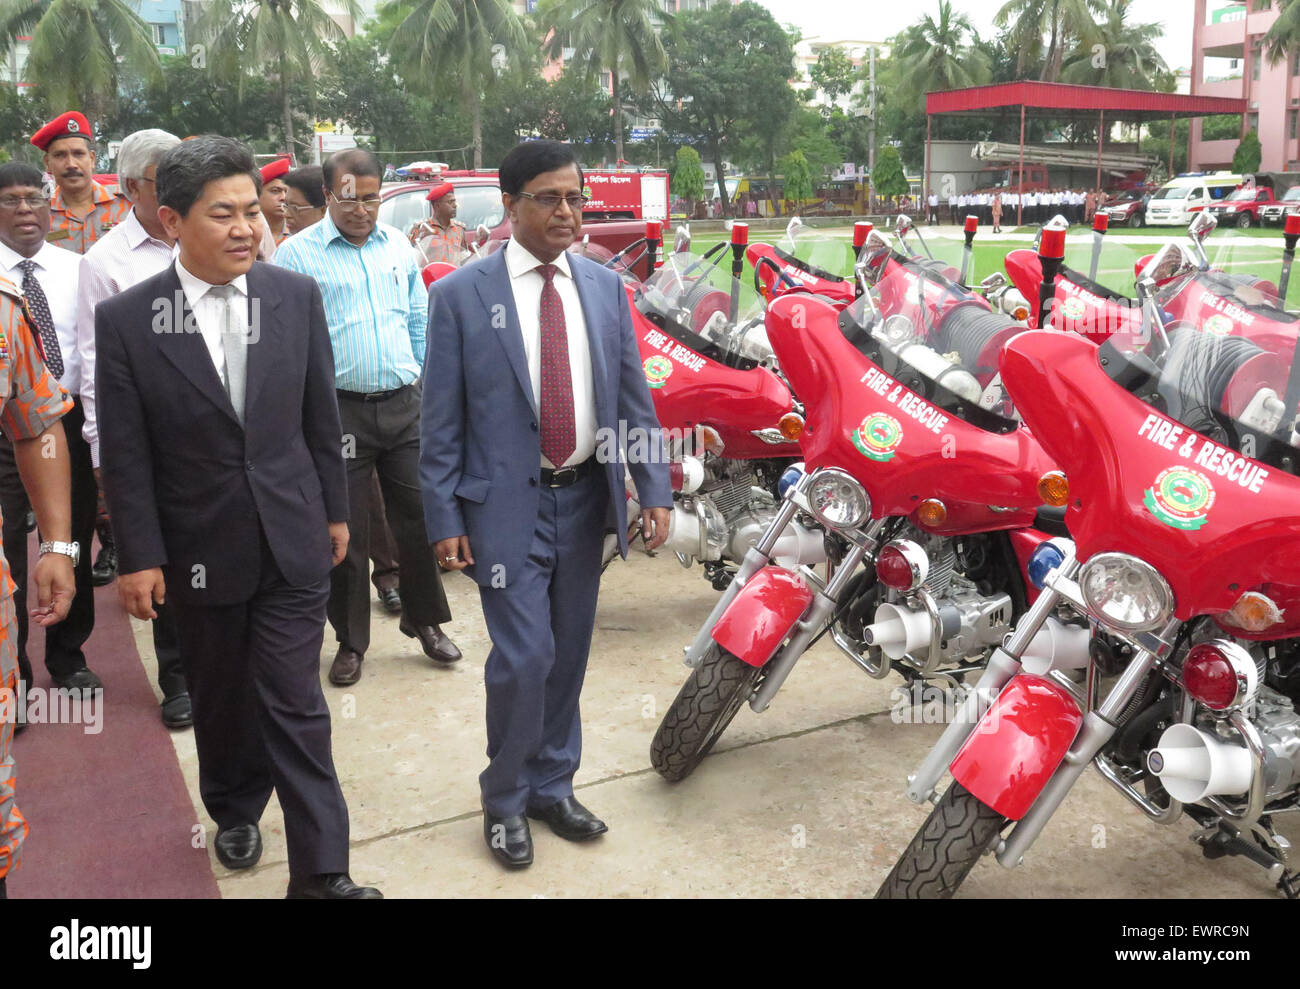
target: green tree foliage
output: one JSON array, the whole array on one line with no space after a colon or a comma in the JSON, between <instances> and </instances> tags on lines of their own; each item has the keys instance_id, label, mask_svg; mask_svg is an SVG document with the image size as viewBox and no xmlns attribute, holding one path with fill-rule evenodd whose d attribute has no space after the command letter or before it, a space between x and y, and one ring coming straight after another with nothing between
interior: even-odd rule
<instances>
[{"instance_id":1,"label":"green tree foliage","mask_svg":"<svg viewBox=\"0 0 1300 989\"><path fill-rule=\"evenodd\" d=\"M1090 46L1099 35L1094 17L1105 14L1105 0L1008 0L995 15L994 22L998 28L1008 30L1013 49L1018 55L1018 68L1023 75L1037 68L1041 80L1060 81L1066 51L1076 45Z\"/></svg>"},{"instance_id":2,"label":"green tree foliage","mask_svg":"<svg viewBox=\"0 0 1300 989\"><path fill-rule=\"evenodd\" d=\"M1201 129L1201 140L1217 140L1238 139L1242 132L1242 116L1238 114L1228 114L1202 118Z\"/></svg>"},{"instance_id":3,"label":"green tree foliage","mask_svg":"<svg viewBox=\"0 0 1300 989\"><path fill-rule=\"evenodd\" d=\"M900 52L904 67L905 80L921 97L927 92L969 87L988 81L990 70L978 46L966 42L975 32L967 15L953 12L951 0L938 0L938 19L927 15L907 34Z\"/></svg>"},{"instance_id":4,"label":"green tree foliage","mask_svg":"<svg viewBox=\"0 0 1300 989\"><path fill-rule=\"evenodd\" d=\"M1260 140L1256 131L1252 129L1245 134L1239 143L1232 160L1232 170L1236 173L1242 174L1258 171L1262 161L1262 148Z\"/></svg>"},{"instance_id":5,"label":"green tree foliage","mask_svg":"<svg viewBox=\"0 0 1300 989\"><path fill-rule=\"evenodd\" d=\"M840 47L828 46L818 52L817 59L809 71L812 84L832 104L851 92L858 76L858 72L847 54ZM827 107L822 113L829 118L831 108Z\"/></svg>"},{"instance_id":6,"label":"green tree foliage","mask_svg":"<svg viewBox=\"0 0 1300 989\"><path fill-rule=\"evenodd\" d=\"M810 199L814 191L812 171L804 154L798 149L781 158L780 168L784 181L784 199L796 202Z\"/></svg>"},{"instance_id":7,"label":"green tree foliage","mask_svg":"<svg viewBox=\"0 0 1300 989\"><path fill-rule=\"evenodd\" d=\"M438 92L456 92L467 106L471 120L474 167L483 167L483 103L485 95L497 85L497 73L502 64L537 46L508 0L418 0L394 31L391 44L395 67L409 86L431 97Z\"/></svg>"},{"instance_id":8,"label":"green tree foliage","mask_svg":"<svg viewBox=\"0 0 1300 989\"><path fill-rule=\"evenodd\" d=\"M672 172L671 183L674 192L693 206L695 202L703 198L705 194L705 176L699 155L692 147L684 146L677 150L675 158L675 167Z\"/></svg>"},{"instance_id":9,"label":"green tree foliage","mask_svg":"<svg viewBox=\"0 0 1300 989\"><path fill-rule=\"evenodd\" d=\"M879 150L872 176L876 196L889 197L905 195L910 188L904 174L902 159L897 148L891 145L886 145Z\"/></svg>"},{"instance_id":10,"label":"green tree foliage","mask_svg":"<svg viewBox=\"0 0 1300 989\"><path fill-rule=\"evenodd\" d=\"M558 57L566 46L574 50L572 65L580 69L589 79L596 78L602 68L610 71L612 104L617 109L614 115L615 155L621 161L624 157L623 100L622 91L624 78L636 93L644 94L665 66L665 51L656 24L669 31L673 29L674 17L665 11L658 0L551 0L539 9L539 22L550 31L546 49L552 57Z\"/></svg>"},{"instance_id":11,"label":"green tree foliage","mask_svg":"<svg viewBox=\"0 0 1300 989\"><path fill-rule=\"evenodd\" d=\"M30 144L30 136L52 116L49 106L39 93L31 89L22 90L10 85L0 85L0 149L6 150L11 158L39 163L41 153ZM103 127L105 133L114 133L106 120Z\"/></svg>"},{"instance_id":12,"label":"green tree foliage","mask_svg":"<svg viewBox=\"0 0 1300 989\"><path fill-rule=\"evenodd\" d=\"M741 142L747 139L773 165L776 145L797 104L788 81L793 72L793 49L788 35L766 9L749 0L733 5L720 5L706 11L695 11L678 16L678 32L663 39L669 64L662 85L654 88L646 104L652 115L660 118L671 135L704 147L719 179L725 174L723 159L740 151ZM731 203L723 202L724 212L730 214Z\"/></svg>"},{"instance_id":13,"label":"green tree foliage","mask_svg":"<svg viewBox=\"0 0 1300 989\"><path fill-rule=\"evenodd\" d=\"M1270 28L1264 39L1264 50L1271 64L1276 64L1300 47L1300 4L1292 0L1275 0L1279 13L1279 17ZM1268 9L1274 0L1255 0L1254 9Z\"/></svg>"},{"instance_id":14,"label":"green tree foliage","mask_svg":"<svg viewBox=\"0 0 1300 989\"><path fill-rule=\"evenodd\" d=\"M31 38L24 72L26 80L32 83L51 106L81 108L96 126L113 104L123 71L156 78L161 71L158 53L152 42L149 28L126 0L0 0L0 59L7 59L21 38Z\"/></svg>"},{"instance_id":15,"label":"green tree foliage","mask_svg":"<svg viewBox=\"0 0 1300 989\"><path fill-rule=\"evenodd\" d=\"M1134 23L1128 19L1131 0L1109 0L1104 20L1097 25L1091 44L1079 43L1066 56L1060 78L1063 82L1131 89L1156 90L1162 76L1170 70L1154 45L1163 35L1162 25L1151 23Z\"/></svg>"},{"instance_id":16,"label":"green tree foliage","mask_svg":"<svg viewBox=\"0 0 1300 989\"><path fill-rule=\"evenodd\" d=\"M331 55L329 44L343 42L344 34L319 0L211 0L199 22L198 34L206 48L206 62L223 81L236 82L240 93L247 80L274 76L279 99L284 146L297 151L291 92L296 81L311 84L310 96L315 99L315 66L323 64ZM337 0L343 12L357 22L361 15L356 0Z\"/></svg>"}]
</instances>

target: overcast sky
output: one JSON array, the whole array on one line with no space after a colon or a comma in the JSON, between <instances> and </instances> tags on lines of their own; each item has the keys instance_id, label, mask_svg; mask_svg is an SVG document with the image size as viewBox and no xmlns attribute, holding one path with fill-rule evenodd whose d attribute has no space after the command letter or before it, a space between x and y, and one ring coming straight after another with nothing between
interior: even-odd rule
<instances>
[{"instance_id":1,"label":"overcast sky","mask_svg":"<svg viewBox=\"0 0 1300 989\"><path fill-rule=\"evenodd\" d=\"M937 18L938 0L917 0L913 3L891 3L886 0L868 0L864 3L847 0L760 0L780 22L796 24L806 37L818 36L831 40L883 41L926 14ZM1191 57L1193 6L1190 0L1133 0L1131 17L1136 21L1163 23L1164 37L1158 48L1168 64L1174 68L1190 66ZM993 19L1004 0L954 0L954 9L965 13L982 36L994 35Z\"/></svg>"}]
</instances>

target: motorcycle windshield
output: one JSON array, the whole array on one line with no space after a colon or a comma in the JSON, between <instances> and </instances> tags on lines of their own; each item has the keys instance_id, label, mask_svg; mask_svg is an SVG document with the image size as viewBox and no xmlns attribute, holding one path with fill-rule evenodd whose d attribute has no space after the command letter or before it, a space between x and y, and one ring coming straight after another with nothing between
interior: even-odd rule
<instances>
[{"instance_id":1,"label":"motorcycle windshield","mask_svg":"<svg viewBox=\"0 0 1300 989\"><path fill-rule=\"evenodd\" d=\"M911 288L897 304L885 309L864 295L847 308L839 322L842 333L854 346L893 380L919 394L932 405L985 431L1003 433L1016 429L1020 418L998 372L998 355L1004 343L1024 329L1006 316L989 310L983 301L936 279L928 267L903 260L892 277L907 273L912 279ZM935 292L941 294L946 304L934 305Z\"/></svg>"},{"instance_id":2,"label":"motorcycle windshield","mask_svg":"<svg viewBox=\"0 0 1300 989\"><path fill-rule=\"evenodd\" d=\"M584 240L576 241L568 248L569 253L589 259L616 272L624 282L634 288L640 285L645 269L647 251L644 245L636 245L618 254L603 245L584 238Z\"/></svg>"},{"instance_id":3,"label":"motorcycle windshield","mask_svg":"<svg viewBox=\"0 0 1300 989\"><path fill-rule=\"evenodd\" d=\"M732 276L729 251L724 251L702 257L686 251L667 255L661 268L641 285L635 296L636 307L646 319L670 337L711 359L742 368L751 367L771 356L772 352L764 326L762 301L754 290Z\"/></svg>"},{"instance_id":4,"label":"motorcycle windshield","mask_svg":"<svg viewBox=\"0 0 1300 989\"><path fill-rule=\"evenodd\" d=\"M1294 343L1284 352L1232 329L1286 315L1261 296L1257 288L1221 271L1202 271L1186 263L1177 250L1163 250L1143 272L1156 282L1155 300L1160 322L1153 326L1154 316L1144 323L1141 341L1118 338L1106 342L1098 351L1101 365L1110 378L1166 417L1232 451L1294 475L1300 457L1300 435L1296 431L1297 402L1300 398L1300 365L1293 360ZM1243 461L1219 455L1213 469L1235 470Z\"/></svg>"}]
</instances>

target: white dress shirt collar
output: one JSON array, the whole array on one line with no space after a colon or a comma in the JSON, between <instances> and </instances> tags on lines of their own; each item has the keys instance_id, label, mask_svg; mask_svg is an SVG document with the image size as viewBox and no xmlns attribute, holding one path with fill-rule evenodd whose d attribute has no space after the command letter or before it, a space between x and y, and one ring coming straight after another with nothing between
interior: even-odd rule
<instances>
[{"instance_id":1,"label":"white dress shirt collar","mask_svg":"<svg viewBox=\"0 0 1300 989\"><path fill-rule=\"evenodd\" d=\"M164 241L154 237L147 231L139 220L134 208L128 212L126 219L121 222L123 233L129 247L133 251L146 241L151 242L167 249L171 249L175 245L169 245Z\"/></svg>"},{"instance_id":2,"label":"white dress shirt collar","mask_svg":"<svg viewBox=\"0 0 1300 989\"><path fill-rule=\"evenodd\" d=\"M217 286L202 280L187 270L178 254L173 264L187 299L192 305L200 299L209 291ZM247 295L246 275L241 274L229 283L242 295Z\"/></svg>"},{"instance_id":3,"label":"white dress shirt collar","mask_svg":"<svg viewBox=\"0 0 1300 989\"><path fill-rule=\"evenodd\" d=\"M534 270L545 263L535 256L512 235L509 239L505 249L507 269L511 278L515 279L528 272ZM557 268L559 273L572 278L572 274L568 261L568 252L564 251L552 262Z\"/></svg>"},{"instance_id":4,"label":"white dress shirt collar","mask_svg":"<svg viewBox=\"0 0 1300 989\"><path fill-rule=\"evenodd\" d=\"M6 271L13 271L18 268L21 262L29 259L19 254L6 244L0 241L0 265ZM43 270L51 270L54 265L49 256L50 252L65 250L43 241L39 250L30 259L36 262L37 266ZM21 271L17 278L21 281Z\"/></svg>"}]
</instances>

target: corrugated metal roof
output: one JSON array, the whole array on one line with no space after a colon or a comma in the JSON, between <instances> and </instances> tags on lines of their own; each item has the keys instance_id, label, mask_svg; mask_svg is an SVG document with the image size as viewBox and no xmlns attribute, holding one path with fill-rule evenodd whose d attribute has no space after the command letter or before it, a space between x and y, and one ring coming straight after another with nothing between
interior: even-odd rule
<instances>
[{"instance_id":1,"label":"corrugated metal roof","mask_svg":"<svg viewBox=\"0 0 1300 989\"><path fill-rule=\"evenodd\" d=\"M1245 113L1248 108L1246 99L1187 95L1034 81L1015 82L928 93L926 99L927 114L969 113L1024 105L1027 109L1064 111L1072 115L1081 112L1093 114L1103 110L1114 120L1135 120Z\"/></svg>"}]
</instances>

